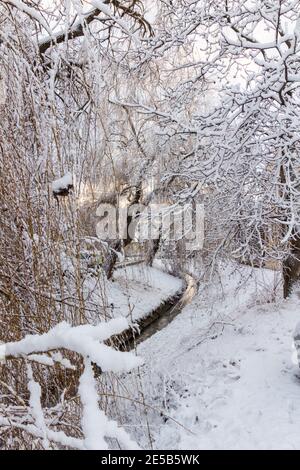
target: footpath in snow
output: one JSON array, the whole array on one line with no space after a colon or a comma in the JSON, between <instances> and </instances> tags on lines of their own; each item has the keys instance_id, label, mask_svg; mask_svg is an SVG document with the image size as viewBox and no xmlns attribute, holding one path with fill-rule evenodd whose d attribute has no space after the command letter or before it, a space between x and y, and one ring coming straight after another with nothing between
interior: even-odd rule
<instances>
[{"instance_id":1,"label":"footpath in snow","mask_svg":"<svg viewBox=\"0 0 300 470\"><path fill-rule=\"evenodd\" d=\"M180 422L182 426L167 418L163 418L156 413L150 413L150 427L155 449L300 449L300 380L296 378L297 368L293 362L292 336L296 324L300 319L300 301L296 294L288 301L276 300L276 291L279 287L278 273L266 270L239 268L239 272L223 267L220 277L219 287L200 291L193 301L165 328L138 346L138 354L146 359L146 364L143 368L143 387L147 392L148 404L164 410L166 414ZM139 438L143 441L143 435L141 430Z\"/></svg>"}]
</instances>

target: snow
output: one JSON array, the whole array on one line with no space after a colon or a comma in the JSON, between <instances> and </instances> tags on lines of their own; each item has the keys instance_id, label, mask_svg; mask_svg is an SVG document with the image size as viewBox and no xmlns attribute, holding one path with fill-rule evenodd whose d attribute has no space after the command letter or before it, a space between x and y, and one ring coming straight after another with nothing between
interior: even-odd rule
<instances>
[{"instance_id":1,"label":"snow","mask_svg":"<svg viewBox=\"0 0 300 470\"><path fill-rule=\"evenodd\" d=\"M130 31L125 21L113 14L112 10L100 0L90 0L91 5L98 9L106 16L111 19L129 36L138 44L140 43L138 36Z\"/></svg>"},{"instance_id":2,"label":"snow","mask_svg":"<svg viewBox=\"0 0 300 470\"><path fill-rule=\"evenodd\" d=\"M300 322L298 322L295 328L294 335L295 340L298 339L299 341L300 337Z\"/></svg>"},{"instance_id":3,"label":"snow","mask_svg":"<svg viewBox=\"0 0 300 470\"><path fill-rule=\"evenodd\" d=\"M294 337L294 352L293 356L294 360L293 362L300 367L300 322L298 322L295 329L293 337Z\"/></svg>"},{"instance_id":4,"label":"snow","mask_svg":"<svg viewBox=\"0 0 300 470\"><path fill-rule=\"evenodd\" d=\"M25 3L20 0L3 0L4 2L9 4L13 6L20 11L25 13L29 15L32 19L36 20L47 32L50 36L52 36L52 32L43 16L42 15L38 10L29 6Z\"/></svg>"},{"instance_id":5,"label":"snow","mask_svg":"<svg viewBox=\"0 0 300 470\"><path fill-rule=\"evenodd\" d=\"M29 381L28 382L28 389L30 393L29 403L31 410L32 417L34 418L37 427L43 434L43 445L45 449L49 449L49 442L47 436L47 429L42 409L41 402L41 388L39 384L34 380L31 366L29 364L27 367L27 373Z\"/></svg>"},{"instance_id":6,"label":"snow","mask_svg":"<svg viewBox=\"0 0 300 470\"><path fill-rule=\"evenodd\" d=\"M124 314L131 317L133 322L145 316L158 307L164 301L173 296L183 288L183 281L180 279L154 268L142 266L131 266L124 269L115 270L114 279L118 282L110 283L107 293L109 302L113 302L118 308L114 310L115 314Z\"/></svg>"},{"instance_id":7,"label":"snow","mask_svg":"<svg viewBox=\"0 0 300 470\"><path fill-rule=\"evenodd\" d=\"M69 189L69 187L73 185L73 177L71 172L67 172L65 175L60 178L52 182L52 191L55 193L65 189Z\"/></svg>"},{"instance_id":8,"label":"snow","mask_svg":"<svg viewBox=\"0 0 300 470\"><path fill-rule=\"evenodd\" d=\"M27 356L28 360L32 361L48 366L54 366L55 362L60 364L63 367L67 369L72 369L73 371L76 367L73 365L71 363L67 358L64 358L60 352L56 352L48 355L42 354L31 354Z\"/></svg>"},{"instance_id":9,"label":"snow","mask_svg":"<svg viewBox=\"0 0 300 470\"><path fill-rule=\"evenodd\" d=\"M75 438L68 436L62 431L54 431L48 428L47 429L47 438L52 441L65 446L81 450L85 450L84 449L83 441L81 439ZM16 428L29 432L32 436L40 438L44 438L43 432L38 428L34 425L30 424L25 424L0 416L0 426L6 426L8 427L13 426Z\"/></svg>"},{"instance_id":10,"label":"snow","mask_svg":"<svg viewBox=\"0 0 300 470\"><path fill-rule=\"evenodd\" d=\"M6 348L5 344L1 344L0 342L0 363L4 361L5 360L6 352Z\"/></svg>"},{"instance_id":11,"label":"snow","mask_svg":"<svg viewBox=\"0 0 300 470\"><path fill-rule=\"evenodd\" d=\"M37 11L22 4L19 9L24 11L37 21L41 23L43 27L48 31L48 35L39 35L39 45L42 45L52 40L54 44L59 36L66 35L67 31L75 31L83 24L83 20L89 18L97 10L114 22L117 25L139 45L140 42L137 34L131 32L125 21L124 22L121 18L114 14L113 10L109 8L106 4L99 0L92 0L88 3L93 6L92 10L89 6L78 3L76 8L79 18L79 20L74 19L70 20L71 27L67 28L63 21L53 23L53 30L50 30L44 22L42 24L42 19L41 15L37 16L38 15ZM19 0L5 0L11 3L17 3ZM24 10L24 5L28 9Z\"/></svg>"},{"instance_id":12,"label":"snow","mask_svg":"<svg viewBox=\"0 0 300 470\"><path fill-rule=\"evenodd\" d=\"M297 38L299 38L300 36L300 18L298 18L295 25L294 33Z\"/></svg>"},{"instance_id":13,"label":"snow","mask_svg":"<svg viewBox=\"0 0 300 470\"><path fill-rule=\"evenodd\" d=\"M183 280L162 271L156 268L148 267L143 264L137 265L116 269L113 276L113 280L101 279L101 283L105 283L105 288L97 289L98 282L97 278L89 278L86 282L86 293L93 292L93 302L104 308L104 304L110 307L109 314L113 317L118 317L123 316L134 322L146 316L168 299L172 297L183 289ZM103 290L104 290L108 299L103 300Z\"/></svg>"},{"instance_id":14,"label":"snow","mask_svg":"<svg viewBox=\"0 0 300 470\"><path fill-rule=\"evenodd\" d=\"M80 379L79 390L78 390L83 406L82 423L82 427L85 438L84 445L87 450L103 450L108 449L108 445L105 440L105 436L115 438L125 445L126 449L137 449L138 445L133 441L125 431L117 426L117 423L108 419L103 411L99 409L98 402L98 396L93 371L89 361L85 361L85 369Z\"/></svg>"},{"instance_id":15,"label":"snow","mask_svg":"<svg viewBox=\"0 0 300 470\"><path fill-rule=\"evenodd\" d=\"M6 356L22 356L38 352L64 348L71 350L80 354L84 357L88 357L91 361L96 363L104 371L128 371L135 367L142 364L143 360L130 353L122 352L113 349L99 342L108 338L113 334L118 334L125 330L129 327L128 322L123 318L119 318L106 323L103 322L96 326L84 325L73 327L66 322L61 322L46 333L39 335L29 335L17 342L6 343Z\"/></svg>"},{"instance_id":16,"label":"snow","mask_svg":"<svg viewBox=\"0 0 300 470\"><path fill-rule=\"evenodd\" d=\"M25 425L20 420L0 418L0 426L10 426L25 430L31 435L41 438L44 450L49 448L51 440L62 445L83 449L108 449L106 437L116 439L126 448L131 449L138 448L138 446L123 429L118 427L116 422L108 419L103 411L99 409L98 402L99 398L96 387L96 383L93 372L91 362L95 362L105 371L128 371L134 367L142 364L142 360L131 353L117 351L104 345L98 341L108 339L112 334L117 334L129 327L127 322L123 317L106 323L102 323L96 326L84 325L73 327L64 322L57 325L44 334L38 335L29 335L17 342L6 343L6 354L9 358L16 357L25 357L35 352L62 348L77 352L83 356L84 364L84 370L80 378L78 391L81 399L82 409L81 421L84 441L74 440L62 432L58 432L48 429L44 416L41 400L41 385L34 380L31 364L27 363L28 388L30 394L29 399L29 412L34 421L34 425L30 422ZM61 354L52 355L54 360L63 361ZM31 359L40 360L42 355L31 355Z\"/></svg>"},{"instance_id":17,"label":"snow","mask_svg":"<svg viewBox=\"0 0 300 470\"><path fill-rule=\"evenodd\" d=\"M209 277L205 267L218 265L220 258L245 260L284 269L297 250L300 229L299 176L300 0L285 2L226 2L226 12L217 2L184 1L164 2L122 2L106 0L67 0L63 2L16 0L2 0L0 44L3 60L0 81L1 128L1 205L0 263L1 339L15 341L0 345L0 365L7 359L1 387L2 397L0 427L21 429L20 433L4 430L1 448L69 446L80 449L131 448L151 446L151 434L155 448L182 449L300 448L299 418L300 354L299 291L288 300L282 301L282 281L276 272L219 263L219 275L200 285L200 293L186 306L201 275ZM125 264L128 254L146 253L150 243L139 244L138 232L130 245L101 240L95 236L100 213L95 207L103 200L113 204L116 214L127 207L130 213L124 222L137 222L142 236L145 232L142 202L150 209L157 205L181 212L190 202L195 218L179 227L176 215L168 219L169 231L163 219L157 255L185 274L186 283L159 270L140 265L115 270L113 279L105 279L110 252ZM159 323L160 331L137 346L138 355L114 349L109 338L131 328L162 305L185 290L184 297L146 331L149 337ZM176 237L195 226L197 234L202 233L203 219L197 217L201 204L205 205L205 250L192 248ZM59 196L66 196L76 182L76 192L70 200L59 201ZM135 435L135 440L117 426L119 422ZM141 3L149 13L153 24L148 26ZM78 396L74 381L82 371ZM192 258L195 267L200 269L185 269ZM168 247L166 232L175 238ZM77 369L78 375L60 369ZM70 374L73 384L64 385ZM141 216L131 217L137 208ZM7 83L12 93L4 93Z\"/></svg>"},{"instance_id":18,"label":"snow","mask_svg":"<svg viewBox=\"0 0 300 470\"><path fill-rule=\"evenodd\" d=\"M274 285L278 285L277 272L255 269L250 278L246 268L242 272L245 282L241 285L240 273L234 272L230 275L227 268L220 275L219 287L202 289L197 297L165 328L137 347L138 354L146 358L143 370L143 389L147 391L148 404L163 410L171 419L165 418L166 422L154 413L150 424L156 449L300 449L300 382L296 375L298 370L292 362L294 325L299 321L299 298L295 296L287 301L273 299ZM147 448L147 436L140 436ZM265 296L265 291L269 291L269 298ZM181 424L176 424L173 419Z\"/></svg>"}]
</instances>

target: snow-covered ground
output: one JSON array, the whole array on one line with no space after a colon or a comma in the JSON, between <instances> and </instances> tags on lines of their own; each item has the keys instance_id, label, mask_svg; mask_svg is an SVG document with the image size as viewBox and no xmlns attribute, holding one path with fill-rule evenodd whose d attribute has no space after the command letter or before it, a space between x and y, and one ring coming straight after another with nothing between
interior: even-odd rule
<instances>
[{"instance_id":1,"label":"snow-covered ground","mask_svg":"<svg viewBox=\"0 0 300 470\"><path fill-rule=\"evenodd\" d=\"M167 418L149 408L148 417L154 448L166 449L300 449L300 380L296 378L297 369L292 359L292 336L296 324L300 319L300 301L296 294L288 301L280 300L276 293L280 289L279 274L266 270L240 268L238 272L222 267L218 287L202 289L194 299L167 327L138 346L138 354L144 357L146 364L142 369L143 390L149 406L163 409ZM135 416L131 419L141 442L148 448L149 442Z\"/></svg>"},{"instance_id":2,"label":"snow-covered ground","mask_svg":"<svg viewBox=\"0 0 300 470\"><path fill-rule=\"evenodd\" d=\"M107 297L105 300L110 308L110 313L112 317L125 316L131 321L135 321L145 316L160 305L164 301L171 297L181 290L183 286L183 281L158 269L139 264L118 269L114 272L113 281L103 280ZM95 290L93 296L94 302L103 303L102 290ZM94 289L89 286L90 290Z\"/></svg>"},{"instance_id":3,"label":"snow-covered ground","mask_svg":"<svg viewBox=\"0 0 300 470\"><path fill-rule=\"evenodd\" d=\"M176 294L183 286L183 280L170 275L155 268L147 267L142 264L115 270L114 277L115 282L110 282L107 289L108 300L113 303L118 308L114 308L115 316L121 315L129 317L134 321L143 317L159 306L163 301Z\"/></svg>"}]
</instances>

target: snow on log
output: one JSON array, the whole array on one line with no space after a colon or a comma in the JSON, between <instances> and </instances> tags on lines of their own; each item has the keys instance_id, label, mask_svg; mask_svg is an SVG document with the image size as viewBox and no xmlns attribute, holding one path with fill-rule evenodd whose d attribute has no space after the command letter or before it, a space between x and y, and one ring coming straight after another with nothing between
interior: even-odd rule
<instances>
[{"instance_id":1,"label":"snow on log","mask_svg":"<svg viewBox=\"0 0 300 470\"><path fill-rule=\"evenodd\" d=\"M52 182L52 190L55 197L60 196L67 196L69 193L72 188L73 190L73 178L71 173L67 172L65 175L58 179Z\"/></svg>"}]
</instances>

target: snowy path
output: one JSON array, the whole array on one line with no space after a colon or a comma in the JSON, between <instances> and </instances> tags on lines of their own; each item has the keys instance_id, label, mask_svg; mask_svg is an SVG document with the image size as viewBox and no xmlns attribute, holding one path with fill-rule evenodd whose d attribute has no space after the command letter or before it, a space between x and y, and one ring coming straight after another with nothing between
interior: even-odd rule
<instances>
[{"instance_id":1,"label":"snowy path","mask_svg":"<svg viewBox=\"0 0 300 470\"><path fill-rule=\"evenodd\" d=\"M155 447L161 449L248 449L300 449L300 382L295 376L296 367L292 364L292 335L295 325L300 319L300 303L298 297L286 302L254 304L254 298L259 299L259 293L253 294L260 282L256 280L248 282L246 288L235 293L235 282L230 281L225 288L227 295L223 298L217 295L214 300L213 311L209 311L200 295L170 324L138 347L138 353L145 357L147 365L144 371L144 380L150 390L150 396L156 397L152 404L160 407L165 406L166 412L195 434L190 433L170 420L165 423L160 419L153 423L153 432L155 439Z\"/></svg>"}]
</instances>

